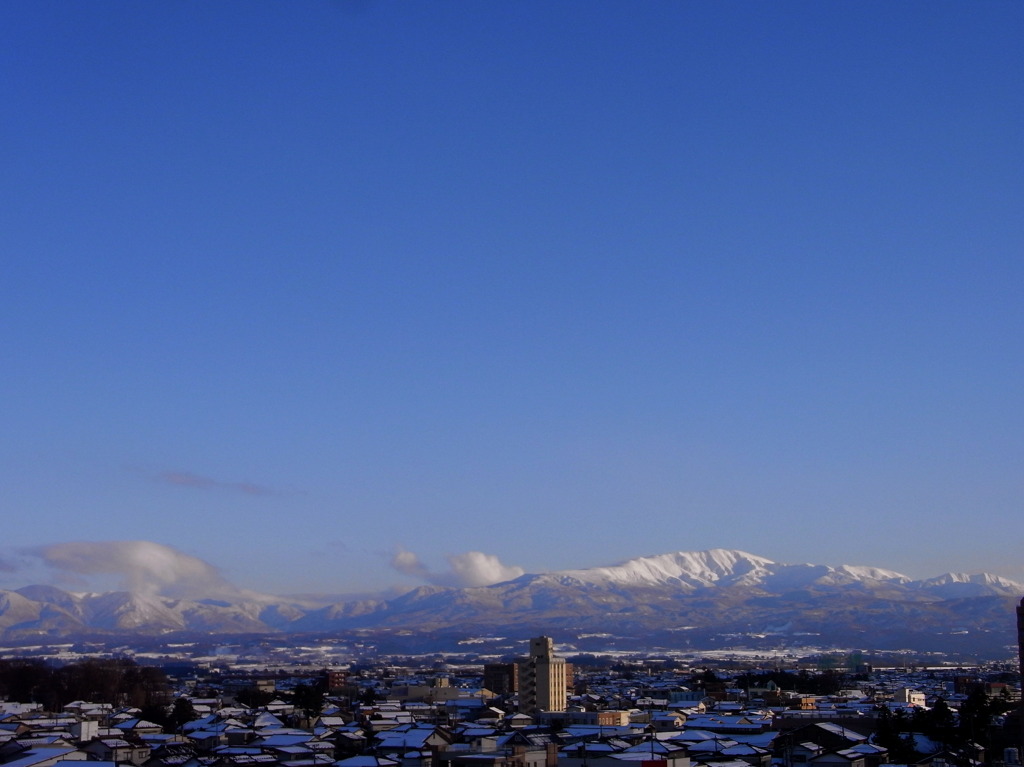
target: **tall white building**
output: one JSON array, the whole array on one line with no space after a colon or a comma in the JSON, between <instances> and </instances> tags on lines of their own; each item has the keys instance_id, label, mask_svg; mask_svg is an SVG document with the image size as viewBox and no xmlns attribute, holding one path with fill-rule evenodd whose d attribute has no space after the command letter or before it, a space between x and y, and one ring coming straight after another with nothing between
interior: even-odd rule
<instances>
[{"instance_id":1,"label":"tall white building","mask_svg":"<svg viewBox=\"0 0 1024 767\"><path fill-rule=\"evenodd\" d=\"M532 714L542 711L560 712L566 709L567 693L566 660L554 654L553 640L549 637L543 636L530 639L529 656L517 661L519 681L519 710L524 713Z\"/></svg>"}]
</instances>

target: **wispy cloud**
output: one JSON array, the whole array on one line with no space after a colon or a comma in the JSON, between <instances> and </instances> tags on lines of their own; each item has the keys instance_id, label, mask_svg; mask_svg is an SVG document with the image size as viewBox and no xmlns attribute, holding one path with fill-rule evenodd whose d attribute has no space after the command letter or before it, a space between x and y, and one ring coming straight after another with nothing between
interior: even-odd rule
<instances>
[{"instance_id":1,"label":"wispy cloud","mask_svg":"<svg viewBox=\"0 0 1024 767\"><path fill-rule=\"evenodd\" d=\"M2 548L0 552L0 588L19 588L26 585L26 579L39 581L49 579L53 571L46 567L36 552L22 548Z\"/></svg>"},{"instance_id":2,"label":"wispy cloud","mask_svg":"<svg viewBox=\"0 0 1024 767\"><path fill-rule=\"evenodd\" d=\"M275 490L266 486L247 482L239 482L225 481L185 471L166 471L157 475L157 480L174 486L205 490L226 490L254 496L264 496L277 494Z\"/></svg>"},{"instance_id":3,"label":"wispy cloud","mask_svg":"<svg viewBox=\"0 0 1024 767\"><path fill-rule=\"evenodd\" d=\"M462 587L473 586L485 586L514 579L524 574L523 567L503 564L497 556L477 551L445 555L450 568L445 571L433 571L424 564L415 553L399 547L392 556L390 564L398 572L436 585Z\"/></svg>"}]
</instances>

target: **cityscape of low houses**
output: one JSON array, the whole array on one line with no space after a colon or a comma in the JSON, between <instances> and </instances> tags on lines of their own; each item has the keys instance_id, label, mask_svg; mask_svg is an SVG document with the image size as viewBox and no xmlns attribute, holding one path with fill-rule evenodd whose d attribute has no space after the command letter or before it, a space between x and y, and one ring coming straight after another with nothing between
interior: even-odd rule
<instances>
[{"instance_id":1,"label":"cityscape of low houses","mask_svg":"<svg viewBox=\"0 0 1024 767\"><path fill-rule=\"evenodd\" d=\"M1006 674L988 676L976 670L868 670L831 692L782 688L764 669L747 674L735 669L576 668L553 660L550 641L536 645L549 656L531 660L530 683L544 688L545 663L556 667L559 690L542 689L541 698L555 705L523 706L514 663L503 661L498 667L322 669L288 677L269 673L189 675L178 678L172 699L148 710L107 701L74 700L51 712L33 701L0 700L0 767L57 767L73 761L136 767L620 767L632 761L643 767L877 767L894 763L941 767L1020 764L1010 709L1019 697L1019 686L1006 681ZM961 706L974 695L1006 704L985 724L988 750L970 739L953 744L908 728L916 713L937 710L955 722ZM886 731L899 752L886 746Z\"/></svg>"}]
</instances>

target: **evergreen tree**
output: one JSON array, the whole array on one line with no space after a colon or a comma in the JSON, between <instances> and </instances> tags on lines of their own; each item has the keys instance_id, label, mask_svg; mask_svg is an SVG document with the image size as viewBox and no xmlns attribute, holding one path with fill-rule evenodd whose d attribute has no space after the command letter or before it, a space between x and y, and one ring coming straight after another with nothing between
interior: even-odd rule
<instances>
[{"instance_id":1,"label":"evergreen tree","mask_svg":"<svg viewBox=\"0 0 1024 767\"><path fill-rule=\"evenodd\" d=\"M292 701L295 706L302 711L305 717L309 719L320 714L323 707L324 695L323 690L316 686L311 686L304 684L299 684L293 689Z\"/></svg>"},{"instance_id":2,"label":"evergreen tree","mask_svg":"<svg viewBox=\"0 0 1024 767\"><path fill-rule=\"evenodd\" d=\"M183 725L189 722L194 721L197 717L195 709L191 701L187 698L183 696L176 699L172 708L169 718L171 727L176 731L180 731Z\"/></svg>"},{"instance_id":3,"label":"evergreen tree","mask_svg":"<svg viewBox=\"0 0 1024 767\"><path fill-rule=\"evenodd\" d=\"M959 742L964 743L973 741L986 748L989 746L989 728L993 713L993 707L988 697L982 689L979 687L974 689L960 707L959 736Z\"/></svg>"},{"instance_id":4,"label":"evergreen tree","mask_svg":"<svg viewBox=\"0 0 1024 767\"><path fill-rule=\"evenodd\" d=\"M955 715L944 699L940 696L935 702L931 709L917 713L913 722L917 730L952 751L960 746L960 736Z\"/></svg>"},{"instance_id":5,"label":"evergreen tree","mask_svg":"<svg viewBox=\"0 0 1024 767\"><path fill-rule=\"evenodd\" d=\"M879 711L874 742L888 750L888 762L902 764L914 763L920 759L920 755L915 751L913 741L906 733L909 724L908 719L902 710L893 713L888 707L884 707Z\"/></svg>"},{"instance_id":6,"label":"evergreen tree","mask_svg":"<svg viewBox=\"0 0 1024 767\"><path fill-rule=\"evenodd\" d=\"M240 690L235 697L237 702L242 705L251 708L259 708L268 704L274 699L275 695L271 692L258 690L257 688L252 687L246 689Z\"/></svg>"}]
</instances>

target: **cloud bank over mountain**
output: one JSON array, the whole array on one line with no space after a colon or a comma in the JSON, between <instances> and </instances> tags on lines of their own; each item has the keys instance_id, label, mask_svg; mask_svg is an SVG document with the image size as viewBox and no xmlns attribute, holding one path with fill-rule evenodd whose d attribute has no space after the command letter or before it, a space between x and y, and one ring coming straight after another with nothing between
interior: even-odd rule
<instances>
[{"instance_id":1,"label":"cloud bank over mountain","mask_svg":"<svg viewBox=\"0 0 1024 767\"><path fill-rule=\"evenodd\" d=\"M414 552L399 548L391 559L391 566L400 573L417 578L431 584L452 587L467 587L486 586L514 579L525 574L524 569L518 566L504 564L497 556L477 551L446 555L450 570L438 572L430 570Z\"/></svg>"},{"instance_id":2,"label":"cloud bank over mountain","mask_svg":"<svg viewBox=\"0 0 1024 767\"><path fill-rule=\"evenodd\" d=\"M236 595L241 591L224 578L216 567L198 558L171 547L150 541L118 541L84 542L80 541L55 544L40 547L32 552L48 566L60 574L83 577L98 576L113 576L118 579L120 588L138 594L183 598L197 598L229 594Z\"/></svg>"},{"instance_id":3,"label":"cloud bank over mountain","mask_svg":"<svg viewBox=\"0 0 1024 767\"><path fill-rule=\"evenodd\" d=\"M29 583L50 583L79 591L105 591L113 588L140 595L194 599L244 596L249 599L265 599L265 595L240 588L226 579L217 566L166 544L141 540L121 541L71 541L30 548L0 552L0 587L18 588ZM427 584L454 588L487 586L517 578L525 573L522 567L506 564L496 555L475 551L445 555L447 569L431 569L413 552L398 547L388 563L393 570Z\"/></svg>"}]
</instances>

